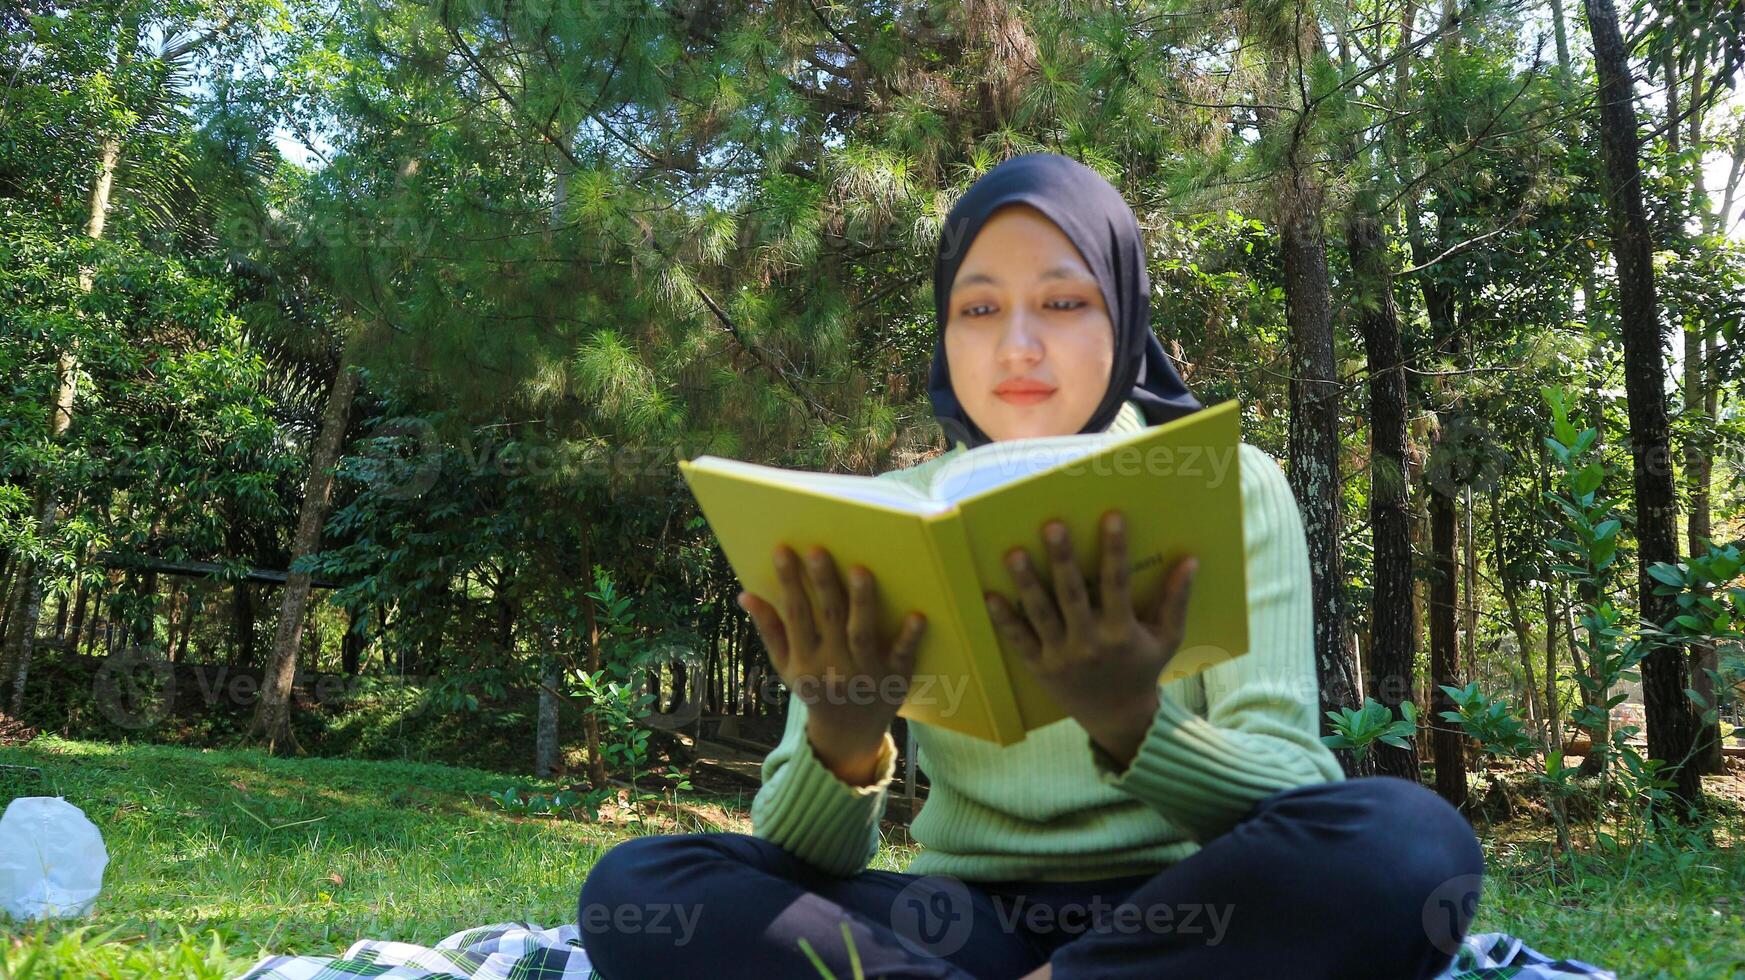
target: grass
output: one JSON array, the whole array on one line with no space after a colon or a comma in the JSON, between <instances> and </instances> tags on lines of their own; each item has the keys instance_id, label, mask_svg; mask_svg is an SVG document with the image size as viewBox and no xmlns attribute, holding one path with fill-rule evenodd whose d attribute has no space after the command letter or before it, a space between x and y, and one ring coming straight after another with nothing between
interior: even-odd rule
<instances>
[{"instance_id":1,"label":"grass","mask_svg":"<svg viewBox=\"0 0 1745 980\"><path fill-rule=\"evenodd\" d=\"M687 794L649 814L609 808L598 823L507 815L486 797L516 780L477 770L411 763L269 758L259 753L42 739L0 750L0 765L34 767L42 774L0 768L0 804L18 795L61 795L82 808L103 832L111 858L95 914L80 923L14 925L0 948L0 980L52 977L233 977L268 953L336 954L359 938L388 938L428 944L462 928L517 918L549 926L572 918L577 889L597 855L633 833L745 829L748 798ZM1512 932L1546 953L1586 959L1630 977L1745 977L1745 854L1737 847L1666 853L1639 850L1562 863L1555 879L1543 844L1505 826L1487 844L1490 876L1475 930ZM875 867L901 869L912 850L895 844L882 849Z\"/></svg>"},{"instance_id":2,"label":"grass","mask_svg":"<svg viewBox=\"0 0 1745 980\"><path fill-rule=\"evenodd\" d=\"M1679 854L1642 851L1580 856L1572 874L1567 859L1559 859L1560 871L1552 873L1548 844L1517 845L1487 841L1487 878L1474 931L1511 933L1547 955L1584 960L1630 978L1745 978L1745 855L1738 846Z\"/></svg>"},{"instance_id":3,"label":"grass","mask_svg":"<svg viewBox=\"0 0 1745 980\"><path fill-rule=\"evenodd\" d=\"M485 795L516 781L500 774L430 765L321 759L275 759L256 752L195 750L156 745L116 745L41 737L24 746L0 749L0 765L35 767L41 777L16 769L0 769L0 804L20 795L60 795L81 808L102 831L110 857L99 902L85 932L68 925L11 926L12 942L0 945L0 978L51 976L125 977L203 975L188 963L210 964L210 975L236 974L267 952L336 954L358 938L391 938L430 944L463 927L516 919L551 925L571 920L584 873L602 851L633 833L728 828L737 801L690 797L691 810L639 824L621 812L605 811L602 824L504 814Z\"/></svg>"}]
</instances>

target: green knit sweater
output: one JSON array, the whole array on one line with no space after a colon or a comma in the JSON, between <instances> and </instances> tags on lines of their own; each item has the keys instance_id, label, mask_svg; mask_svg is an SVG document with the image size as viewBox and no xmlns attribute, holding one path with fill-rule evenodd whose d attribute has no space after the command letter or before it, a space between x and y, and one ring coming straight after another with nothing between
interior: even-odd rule
<instances>
[{"instance_id":1,"label":"green knit sweater","mask_svg":"<svg viewBox=\"0 0 1745 980\"><path fill-rule=\"evenodd\" d=\"M1152 873L1193 853L1202 843L1230 829L1261 798L1284 789L1344 778L1333 754L1318 740L1318 695L1313 653L1311 593L1305 538L1295 499L1278 464L1262 450L1244 443L1240 451L1251 652L1194 676L1160 686L1160 705L1136 757L1124 771L1070 717L1032 731L1025 740L1006 747L911 721L930 795L909 830L921 848L904 870L913 874L946 874L966 880L1074 880ZM752 804L753 831L824 872L848 877L866 868L880 845L879 825L895 770L896 745L888 733L880 754L878 781L863 788L846 783L818 761L805 734L807 707L791 698L784 735L762 764L762 785ZM937 458L880 477L918 481L928 469L964 450L961 444ZM1107 431L1136 431L1145 425L1135 403L1128 402Z\"/></svg>"}]
</instances>

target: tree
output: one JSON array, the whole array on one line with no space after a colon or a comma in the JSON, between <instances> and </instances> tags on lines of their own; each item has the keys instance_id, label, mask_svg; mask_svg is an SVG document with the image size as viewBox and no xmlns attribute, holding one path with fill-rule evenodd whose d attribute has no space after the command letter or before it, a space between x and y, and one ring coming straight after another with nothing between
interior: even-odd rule
<instances>
[{"instance_id":1,"label":"tree","mask_svg":"<svg viewBox=\"0 0 1745 980\"><path fill-rule=\"evenodd\" d=\"M1346 228L1347 246L1355 272L1359 324L1365 341L1369 383L1369 425L1371 434L1369 511L1374 555L1374 582L1367 692L1392 710L1411 697L1417 650L1413 601L1414 571L1411 536L1412 514L1408 498L1406 361L1382 226L1360 202L1354 206ZM1398 748L1378 742L1375 751L1377 772L1414 780L1420 777L1417 747Z\"/></svg>"},{"instance_id":2,"label":"tree","mask_svg":"<svg viewBox=\"0 0 1745 980\"><path fill-rule=\"evenodd\" d=\"M358 386L357 372L347 358L342 357L328 393L319 431L311 456L291 552L291 562L282 598L280 612L251 731L271 752L297 752L301 750L291 726L291 697L312 582L307 560L317 551L332 499L333 477Z\"/></svg>"},{"instance_id":3,"label":"tree","mask_svg":"<svg viewBox=\"0 0 1745 980\"><path fill-rule=\"evenodd\" d=\"M1644 206L1633 86L1627 53L1612 0L1585 0L1599 81L1599 133L1606 169L1625 363L1639 566L1638 593L1642 617L1656 624L1668 623L1677 612L1672 597L1656 595L1648 569L1657 562L1676 563L1675 496L1664 389L1666 379L1652 261L1653 242ZM1650 757L1665 761L1679 799L1689 806L1701 801L1700 767L1688 764L1696 754L1697 724L1693 709L1684 692L1691 685L1684 657L1679 648L1664 645L1643 660L1642 673Z\"/></svg>"},{"instance_id":4,"label":"tree","mask_svg":"<svg viewBox=\"0 0 1745 980\"><path fill-rule=\"evenodd\" d=\"M198 72L227 57L238 37L256 29L265 8L255 1L216 8L199 0L147 8L132 2L91 3L60 17L43 16L20 35L39 51L20 58L10 73L5 105L30 151L14 156L12 140L0 168L0 188L19 183L43 195L31 203L32 218L72 235L72 215L60 205L69 189L68 174L91 174L90 187L80 187L79 235L77 289L84 298L56 298L67 316L52 334L55 366L36 471L31 475L30 548L20 554L0 656L0 676L9 686L7 709L21 712L47 573L43 559L61 536L70 491L91 505L102 495L66 485L65 461L89 392L79 391L82 378L99 377L120 364L90 363L85 347L101 336L101 318L130 316L109 297L94 295L103 262L120 262L170 288L159 300L165 310L185 300L182 268L173 260L153 263L154 248L144 237L174 223L174 196L187 188L188 125L179 111ZM123 281L121 295L139 298L133 281ZM118 236L112 224L115 213L123 214ZM36 282L48 270L29 269ZM164 338L174 348L180 338Z\"/></svg>"},{"instance_id":5,"label":"tree","mask_svg":"<svg viewBox=\"0 0 1745 980\"><path fill-rule=\"evenodd\" d=\"M1331 93L1306 91L1302 78L1319 76L1328 64L1316 19L1280 7L1255 26L1271 57L1265 91L1269 107L1260 111L1264 137L1276 155L1270 209L1278 234L1280 268L1290 340L1288 475L1303 517L1313 583L1315 645L1322 712L1356 706L1356 669L1348 642L1344 595L1345 571L1341 544L1340 417L1342 385L1337 375L1324 211L1326 189L1315 162L1316 102ZM1348 770L1367 765L1365 759L1341 758Z\"/></svg>"}]
</instances>

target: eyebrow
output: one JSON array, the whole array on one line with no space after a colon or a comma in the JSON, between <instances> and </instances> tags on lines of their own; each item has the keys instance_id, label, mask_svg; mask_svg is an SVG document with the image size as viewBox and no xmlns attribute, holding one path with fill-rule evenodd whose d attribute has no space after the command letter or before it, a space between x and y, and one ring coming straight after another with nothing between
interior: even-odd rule
<instances>
[{"instance_id":1,"label":"eyebrow","mask_svg":"<svg viewBox=\"0 0 1745 980\"><path fill-rule=\"evenodd\" d=\"M1041 281L1056 279L1069 279L1088 280L1081 269L1066 265L1059 265L1043 273L1037 278ZM986 273L974 273L960 279L954 284L953 289L984 283L997 285L999 280Z\"/></svg>"}]
</instances>

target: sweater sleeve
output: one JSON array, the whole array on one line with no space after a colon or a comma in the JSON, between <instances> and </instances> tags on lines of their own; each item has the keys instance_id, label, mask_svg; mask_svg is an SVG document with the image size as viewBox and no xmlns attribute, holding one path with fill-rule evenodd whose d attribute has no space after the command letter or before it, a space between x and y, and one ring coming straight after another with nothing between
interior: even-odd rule
<instances>
[{"instance_id":1,"label":"sweater sleeve","mask_svg":"<svg viewBox=\"0 0 1745 980\"><path fill-rule=\"evenodd\" d=\"M754 835L780 845L806 863L826 873L848 878L866 868L877 852L880 842L879 823L895 773L896 745L888 730L878 755L876 782L864 787L847 784L816 757L806 734L807 706L797 698L791 698L782 741L763 760L761 772L762 784L752 802L751 815Z\"/></svg>"},{"instance_id":2,"label":"sweater sleeve","mask_svg":"<svg viewBox=\"0 0 1745 980\"><path fill-rule=\"evenodd\" d=\"M878 828L894 776L897 747L888 730L877 761L878 778L871 786L853 786L840 779L817 758L806 735L807 707L798 698L790 698L783 738L762 762L762 785L753 800L751 814L754 835L778 844L811 866L846 878L864 869L875 856L881 840ZM879 473L878 477L923 489L931 471L960 451L961 447L911 467Z\"/></svg>"},{"instance_id":3,"label":"sweater sleeve","mask_svg":"<svg viewBox=\"0 0 1745 980\"><path fill-rule=\"evenodd\" d=\"M1318 737L1319 697L1314 655L1311 588L1306 540L1300 514L1286 477L1273 459L1259 448L1240 444L1250 652L1201 672L1207 708L1203 718L1165 691L1144 741L1126 770L1092 740L1090 751L1101 780L1144 802L1200 842L1230 830L1260 799L1284 789L1343 779L1337 760Z\"/></svg>"}]
</instances>

